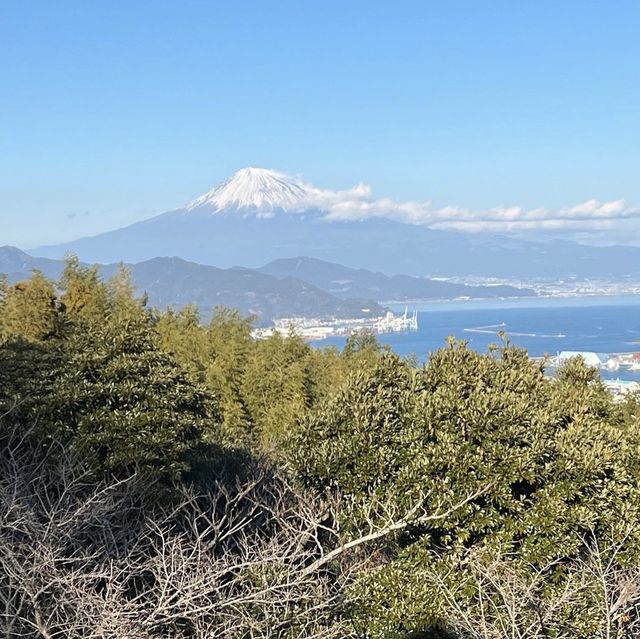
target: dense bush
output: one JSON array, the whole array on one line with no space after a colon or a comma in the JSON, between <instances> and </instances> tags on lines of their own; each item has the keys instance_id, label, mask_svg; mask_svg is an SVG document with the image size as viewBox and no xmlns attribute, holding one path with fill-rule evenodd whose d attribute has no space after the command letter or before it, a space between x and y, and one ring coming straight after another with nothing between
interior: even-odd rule
<instances>
[{"instance_id":1,"label":"dense bush","mask_svg":"<svg viewBox=\"0 0 640 639\"><path fill-rule=\"evenodd\" d=\"M623 546L620 561L640 561L640 474L637 424L628 422L628 411L613 402L592 370L575 361L553 382L521 351L508 345L486 356L451 341L448 347L434 354L428 366L417 370L391 355L351 377L339 394L307 419L294 444L293 463L303 483L321 494L335 494L350 507L342 509L342 527L356 537L375 527L390 527L392 522L404 522L381 541L385 559L377 570L363 574L352 587L362 604L356 609L364 632L392 636L438 628L451 611L434 586L434 576L457 593L456 604L472 615L477 594L463 558L472 550L484 557L508 557L515 571L544 569L550 588L539 596L555 597L566 584L568 566L580 559L585 545L601 539ZM572 636L593 637L589 618L572 620ZM570 608L566 621L576 613Z\"/></svg>"}]
</instances>

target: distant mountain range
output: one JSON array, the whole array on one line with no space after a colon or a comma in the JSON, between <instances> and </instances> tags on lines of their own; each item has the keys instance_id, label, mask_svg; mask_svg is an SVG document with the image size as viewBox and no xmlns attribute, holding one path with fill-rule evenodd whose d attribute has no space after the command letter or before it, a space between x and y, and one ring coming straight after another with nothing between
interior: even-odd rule
<instances>
[{"instance_id":1,"label":"distant mountain range","mask_svg":"<svg viewBox=\"0 0 640 639\"><path fill-rule=\"evenodd\" d=\"M301 279L343 299L355 297L373 299L379 301L395 301L445 299L466 297L477 298L492 298L536 295L534 290L505 285L485 286L472 286L444 281L405 275L388 276L382 273L350 268L341 265L307 257L275 260L258 270L277 277L293 277Z\"/></svg>"},{"instance_id":2,"label":"distant mountain range","mask_svg":"<svg viewBox=\"0 0 640 639\"><path fill-rule=\"evenodd\" d=\"M73 251L84 261L106 263L122 260L133 263L158 257L177 256L197 263L227 268L239 264L256 269L273 260L303 255L322 260L394 275L404 273L416 276L491 276L509 278L617 277L640 274L640 247L592 247L568 241L534 242L483 233L466 233L435 230L378 216L355 220L336 220L327 210L336 211L336 199L341 192L324 191L275 171L248 168L239 171L226 181L184 207L114 231L53 246L40 247L30 252L40 257L59 258L67 251Z\"/></svg>"},{"instance_id":3,"label":"distant mountain range","mask_svg":"<svg viewBox=\"0 0 640 639\"><path fill-rule=\"evenodd\" d=\"M350 269L339 265L305 257L273 262L258 270L237 267L225 269L195 263L174 257L153 259L128 265L138 290L148 293L150 304L159 308L173 307L180 308L190 304L197 304L204 318L208 318L215 307L221 305L235 308L244 314L254 314L263 325L276 318L297 316L318 317L373 317L382 315L385 309L379 303L392 299L443 299L461 297L508 297L532 295L533 291L506 286L469 286L406 276L388 277L380 273ZM15 247L0 247L0 272L8 275L11 282L29 277L34 267L53 279L58 279L64 267L63 261L31 256ZM108 277L117 271L118 265L112 263L101 267L102 276Z\"/></svg>"},{"instance_id":4,"label":"distant mountain range","mask_svg":"<svg viewBox=\"0 0 640 639\"><path fill-rule=\"evenodd\" d=\"M34 257L15 247L6 245L0 247L0 273L7 276L10 282L14 282L23 279L28 278L34 269L40 270L48 277L54 279L58 279L64 267L64 263L60 260Z\"/></svg>"},{"instance_id":5,"label":"distant mountain range","mask_svg":"<svg viewBox=\"0 0 640 639\"><path fill-rule=\"evenodd\" d=\"M195 303L207 319L216 306L225 306L237 309L244 315L256 315L259 323L267 323L276 318L300 316L349 318L358 317L378 317L385 311L377 302L371 299L342 299L300 279L289 277L280 278L253 270L237 267L226 269L197 264L177 258L156 258L130 265L134 282L138 288L148 294L150 303L158 308L175 307L179 308ZM114 265L104 268L105 276L115 270Z\"/></svg>"}]
</instances>

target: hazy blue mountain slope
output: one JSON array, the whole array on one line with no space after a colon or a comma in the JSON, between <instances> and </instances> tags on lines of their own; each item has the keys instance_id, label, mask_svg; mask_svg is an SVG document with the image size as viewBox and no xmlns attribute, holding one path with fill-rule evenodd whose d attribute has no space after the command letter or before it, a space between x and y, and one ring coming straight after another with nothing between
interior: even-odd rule
<instances>
[{"instance_id":1,"label":"hazy blue mountain slope","mask_svg":"<svg viewBox=\"0 0 640 639\"><path fill-rule=\"evenodd\" d=\"M240 267L225 269L192 263L178 258L155 258L130 266L133 278L139 289L147 292L151 303L158 307L174 306L181 307L191 303L197 304L204 316L208 316L215 307L220 305L235 308L245 314L255 314L263 322L279 317L310 316L360 317L381 315L384 311L374 300L341 299L311 284L292 277L279 278L252 270ZM114 267L110 266L105 272Z\"/></svg>"},{"instance_id":2,"label":"hazy blue mountain slope","mask_svg":"<svg viewBox=\"0 0 640 639\"><path fill-rule=\"evenodd\" d=\"M7 275L10 282L14 282L29 276L34 269L40 270L48 277L55 279L59 278L64 266L63 262L59 260L38 257L34 257L15 247L6 245L0 247L0 273Z\"/></svg>"},{"instance_id":3,"label":"hazy blue mountain slope","mask_svg":"<svg viewBox=\"0 0 640 639\"><path fill-rule=\"evenodd\" d=\"M532 290L500 285L494 286L469 286L450 282L403 275L388 276L379 272L374 272L363 269L352 269L341 265L307 257L275 260L260 269L262 272L279 277L289 276L298 278L313 284L339 297L366 297L380 301L422 299L449 299L459 297L506 297L536 295Z\"/></svg>"},{"instance_id":4,"label":"hazy blue mountain slope","mask_svg":"<svg viewBox=\"0 0 640 639\"><path fill-rule=\"evenodd\" d=\"M180 308L188 304L197 304L206 319L217 305L221 305L237 308L243 313L257 315L262 323L275 318L291 316L317 316L354 317L379 316L385 311L378 303L389 300L468 297L517 296L533 294L530 290L511 287L473 287L401 275L390 277L380 273L352 269L336 264L305 257L273 262L258 270L236 267L225 269L195 263L175 258L156 258L128 265L138 290L147 292L151 305L161 308L169 306ZM10 281L28 278L33 268L40 268L48 277L59 278L63 268L63 262L45 258L35 258L13 247L1 247L0 252L0 273L7 273ZM119 265L112 263L101 267L103 276L108 277L116 272Z\"/></svg>"},{"instance_id":5,"label":"hazy blue mountain slope","mask_svg":"<svg viewBox=\"0 0 640 639\"><path fill-rule=\"evenodd\" d=\"M437 231L384 219L344 222L326 222L318 212L301 215L280 212L269 218L242 215L232 212L219 214L197 211L173 211L115 231L55 246L43 247L31 251L36 256L59 258L67 251L73 251L84 261L105 263L117 261L137 262L159 256L178 256L197 263L227 267L240 264L255 268L275 260L305 255L323 260L390 274L431 275L479 275L503 277L567 277L618 276L640 273L640 247L591 247L569 242L528 242L501 237Z\"/></svg>"}]
</instances>

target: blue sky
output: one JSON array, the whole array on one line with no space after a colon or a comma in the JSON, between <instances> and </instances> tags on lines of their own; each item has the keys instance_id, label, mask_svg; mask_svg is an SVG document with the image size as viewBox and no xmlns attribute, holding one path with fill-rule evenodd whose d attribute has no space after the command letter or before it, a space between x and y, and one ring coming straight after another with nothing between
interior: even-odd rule
<instances>
[{"instance_id":1,"label":"blue sky","mask_svg":"<svg viewBox=\"0 0 640 639\"><path fill-rule=\"evenodd\" d=\"M559 209L590 200L625 200L628 207L640 207L640 4L635 0L491 1L397 2L355 1L172 1L50 2L4 0L0 8L0 242L27 247L107 230L182 205L242 166L263 166L301 175L322 188L343 189L364 180L377 197L483 210L498 206ZM633 218L591 237L597 241L634 239L640 226Z\"/></svg>"}]
</instances>

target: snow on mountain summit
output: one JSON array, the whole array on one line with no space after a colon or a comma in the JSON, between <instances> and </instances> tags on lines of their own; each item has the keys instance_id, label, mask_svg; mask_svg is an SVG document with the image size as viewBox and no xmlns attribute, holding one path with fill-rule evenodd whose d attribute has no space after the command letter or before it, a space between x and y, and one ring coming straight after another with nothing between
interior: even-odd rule
<instances>
[{"instance_id":1,"label":"snow on mountain summit","mask_svg":"<svg viewBox=\"0 0 640 639\"><path fill-rule=\"evenodd\" d=\"M249 167L238 171L225 181L187 205L186 210L206 208L216 211L228 209L245 209L268 215L276 209L283 209L289 211L300 211L305 209L314 199L317 195L317 190L295 178L274 170Z\"/></svg>"}]
</instances>

